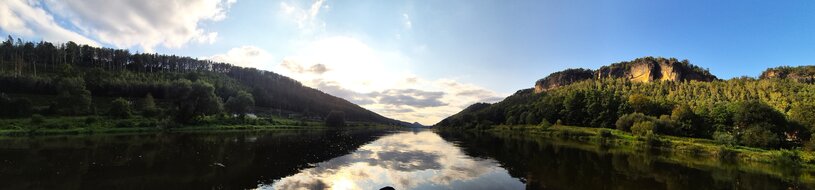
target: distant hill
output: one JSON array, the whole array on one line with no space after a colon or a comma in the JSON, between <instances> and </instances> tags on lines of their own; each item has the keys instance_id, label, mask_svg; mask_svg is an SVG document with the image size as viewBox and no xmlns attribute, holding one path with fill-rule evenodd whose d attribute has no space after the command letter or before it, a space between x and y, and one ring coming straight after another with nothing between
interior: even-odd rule
<instances>
[{"instance_id":1,"label":"distant hill","mask_svg":"<svg viewBox=\"0 0 815 190\"><path fill-rule=\"evenodd\" d=\"M55 96L61 93L57 87L59 82L77 77L94 97L122 97L130 99L138 99L150 94L159 100L176 98L179 94L173 94L175 82L181 80L204 81L212 85L215 93L223 103L243 90L254 96L255 104L254 111L278 115L317 119L323 118L332 111L344 112L345 117L351 121L370 122L408 125L409 123L387 118L350 102L303 85L294 79L271 72L182 56L141 53L132 54L128 50L105 48L99 48L69 42L64 44L53 44L49 42L28 42L16 41L10 36L0 46L0 93L30 95ZM49 104L57 99L47 99L43 101L34 101L35 106L42 105L38 112L45 114L56 114L48 111ZM89 114L104 108L93 105L90 111L83 111L77 114Z\"/></svg>"},{"instance_id":2,"label":"distant hill","mask_svg":"<svg viewBox=\"0 0 815 190\"><path fill-rule=\"evenodd\" d=\"M562 71L553 73L535 83L535 92L537 93L584 80L593 79L618 78L640 82L667 81L686 81L690 80L701 81L710 81L717 80L717 77L713 75L708 71L694 65L689 64L687 60L680 61L674 58L650 57L644 57L629 61L621 62L602 67L595 71L587 69L569 69Z\"/></svg>"}]
</instances>

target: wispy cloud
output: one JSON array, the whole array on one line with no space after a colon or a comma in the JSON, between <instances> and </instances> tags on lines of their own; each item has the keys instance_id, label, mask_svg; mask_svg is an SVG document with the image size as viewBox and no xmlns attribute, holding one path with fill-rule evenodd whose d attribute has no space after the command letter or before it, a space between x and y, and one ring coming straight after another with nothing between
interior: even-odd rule
<instances>
[{"instance_id":1,"label":"wispy cloud","mask_svg":"<svg viewBox=\"0 0 815 190\"><path fill-rule=\"evenodd\" d=\"M280 5L281 10L284 16L293 22L297 24L298 28L302 30L311 31L317 30L325 26L325 22L319 19L318 16L322 8L328 7L323 5L325 1L323 0L317 0L312 3L304 7L293 2L281 2Z\"/></svg>"},{"instance_id":2,"label":"wispy cloud","mask_svg":"<svg viewBox=\"0 0 815 190\"><path fill-rule=\"evenodd\" d=\"M408 30L412 29L413 25L409 15L406 13L405 13L402 15L403 19L403 24L404 28L408 29Z\"/></svg>"},{"instance_id":3,"label":"wispy cloud","mask_svg":"<svg viewBox=\"0 0 815 190\"><path fill-rule=\"evenodd\" d=\"M319 64L319 63L306 67L295 61L284 59L280 65L282 67L292 72L302 74L311 73L315 74L320 75L329 71L329 69L323 64Z\"/></svg>"},{"instance_id":4,"label":"wispy cloud","mask_svg":"<svg viewBox=\"0 0 815 190\"><path fill-rule=\"evenodd\" d=\"M265 50L255 46L240 46L242 47L232 48L227 53L216 54L211 56L201 57L202 59L206 59L218 62L228 63L244 67L251 67L266 70L271 70L274 64L273 59L274 59L273 55Z\"/></svg>"}]
</instances>

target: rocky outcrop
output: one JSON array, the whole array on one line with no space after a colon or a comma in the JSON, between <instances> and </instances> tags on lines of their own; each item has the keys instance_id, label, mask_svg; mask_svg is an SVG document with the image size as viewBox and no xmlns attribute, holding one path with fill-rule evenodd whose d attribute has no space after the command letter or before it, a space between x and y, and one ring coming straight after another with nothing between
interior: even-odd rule
<instances>
[{"instance_id":1,"label":"rocky outcrop","mask_svg":"<svg viewBox=\"0 0 815 190\"><path fill-rule=\"evenodd\" d=\"M780 67L768 69L761 74L760 79L788 79L799 82L806 83L811 83L809 84L815 83L815 66L806 66L790 67L786 66L784 67Z\"/></svg>"},{"instance_id":2,"label":"rocky outcrop","mask_svg":"<svg viewBox=\"0 0 815 190\"><path fill-rule=\"evenodd\" d=\"M552 89L562 86L585 80L590 79L594 76L594 71L586 69L569 69L553 73L546 77L537 81L534 88L534 92L538 93Z\"/></svg>"},{"instance_id":3,"label":"rocky outcrop","mask_svg":"<svg viewBox=\"0 0 815 190\"><path fill-rule=\"evenodd\" d=\"M674 58L665 58L646 57L636 59L632 61L615 63L601 68L595 71L584 69L569 69L554 73L536 82L535 87L535 93L538 93L584 80L593 79L621 78L636 82L671 81L710 81L717 80L717 77L711 74L706 70L693 65L689 64L687 60L679 61Z\"/></svg>"},{"instance_id":4,"label":"rocky outcrop","mask_svg":"<svg viewBox=\"0 0 815 190\"><path fill-rule=\"evenodd\" d=\"M597 71L595 75L597 79L612 78L624 78L632 81L639 82L668 81L688 81L692 80L701 81L712 81L718 79L706 70L690 64L686 60L680 61L674 58L667 59L665 58L643 57L645 58L639 58L629 62L622 62L602 67Z\"/></svg>"}]
</instances>

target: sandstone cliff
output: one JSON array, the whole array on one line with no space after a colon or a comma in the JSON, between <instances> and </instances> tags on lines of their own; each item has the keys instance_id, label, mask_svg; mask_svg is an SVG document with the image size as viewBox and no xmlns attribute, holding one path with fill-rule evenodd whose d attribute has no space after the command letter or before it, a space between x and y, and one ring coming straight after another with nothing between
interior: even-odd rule
<instances>
[{"instance_id":1,"label":"sandstone cliff","mask_svg":"<svg viewBox=\"0 0 815 190\"><path fill-rule=\"evenodd\" d=\"M535 93L538 93L584 80L592 79L621 78L636 82L671 81L710 81L717 80L717 77L711 74L706 70L688 63L688 60L679 61L675 58L645 57L631 61L615 63L601 68L595 71L584 69L569 69L554 73L536 82L535 87Z\"/></svg>"},{"instance_id":2,"label":"sandstone cliff","mask_svg":"<svg viewBox=\"0 0 815 190\"><path fill-rule=\"evenodd\" d=\"M689 64L687 60L679 61L674 58L663 58L645 57L636 59L632 61L616 63L606 66L601 67L595 74L595 79L612 78L623 78L638 82L667 81L688 81L692 80L703 81L712 81L718 79L706 70L693 65Z\"/></svg>"},{"instance_id":3,"label":"sandstone cliff","mask_svg":"<svg viewBox=\"0 0 815 190\"><path fill-rule=\"evenodd\" d=\"M800 66L796 67L780 67L768 69L761 74L760 79L772 79L776 78L783 79L790 79L794 81L806 83L815 83L815 66Z\"/></svg>"},{"instance_id":4,"label":"sandstone cliff","mask_svg":"<svg viewBox=\"0 0 815 190\"><path fill-rule=\"evenodd\" d=\"M586 69L569 69L553 73L546 77L537 81L534 88L534 92L537 93L556 88L558 87L593 78L594 74L594 71Z\"/></svg>"}]
</instances>

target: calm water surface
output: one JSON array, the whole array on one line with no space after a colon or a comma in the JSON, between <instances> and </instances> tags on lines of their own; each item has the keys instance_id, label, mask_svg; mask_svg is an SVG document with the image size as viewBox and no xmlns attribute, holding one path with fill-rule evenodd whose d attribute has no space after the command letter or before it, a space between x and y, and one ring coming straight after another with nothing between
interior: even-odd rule
<instances>
[{"instance_id":1,"label":"calm water surface","mask_svg":"<svg viewBox=\"0 0 815 190\"><path fill-rule=\"evenodd\" d=\"M358 131L278 131L256 132L179 133L76 136L66 137L0 138L0 189L378 189L389 185L398 189L808 189L813 186L797 179L717 167L700 167L661 161L648 153L632 154L599 151L533 140L482 133L438 133L430 131L396 132Z\"/></svg>"}]
</instances>

